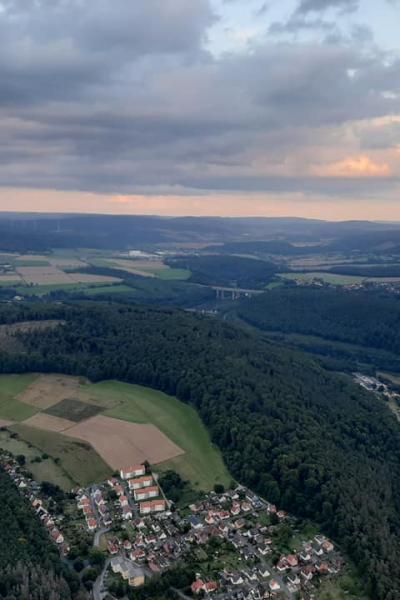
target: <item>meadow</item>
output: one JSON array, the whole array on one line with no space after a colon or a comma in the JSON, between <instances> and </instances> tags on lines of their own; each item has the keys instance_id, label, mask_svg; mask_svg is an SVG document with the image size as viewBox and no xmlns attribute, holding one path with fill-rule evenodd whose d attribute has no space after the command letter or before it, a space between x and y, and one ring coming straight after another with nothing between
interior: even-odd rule
<instances>
[{"instance_id":1,"label":"meadow","mask_svg":"<svg viewBox=\"0 0 400 600\"><path fill-rule=\"evenodd\" d=\"M166 394L149 388L113 381L109 381L85 386L85 391L93 398L106 403L110 399L118 405L104 411L104 415L137 423L150 423L156 426L186 453L156 466L158 470L174 469L184 478L190 481L195 488L207 490L211 489L215 483L222 483L229 486L231 478L224 464L220 453L212 444L208 433L195 409Z\"/></svg>"},{"instance_id":2,"label":"meadow","mask_svg":"<svg viewBox=\"0 0 400 600\"><path fill-rule=\"evenodd\" d=\"M0 375L0 419L4 419L14 421L22 421L32 416L37 412L36 408L18 400L17 396L25 391L28 386L34 382L37 376L32 374L24 374L20 375Z\"/></svg>"},{"instance_id":3,"label":"meadow","mask_svg":"<svg viewBox=\"0 0 400 600\"><path fill-rule=\"evenodd\" d=\"M84 486L97 481L102 481L111 475L111 470L108 466L94 450L90 445L73 439L55 432L47 431L19 423L10 427L10 431L17 433L20 439L30 444L42 452L51 456L70 480L77 484ZM48 474L48 479L53 482L51 478L51 474Z\"/></svg>"},{"instance_id":4,"label":"meadow","mask_svg":"<svg viewBox=\"0 0 400 600\"><path fill-rule=\"evenodd\" d=\"M101 453L101 440L74 434L73 422L81 421L83 428L91 426L92 420L88 418L101 411L103 418L119 419L123 430L123 423L156 428L184 453L174 452L162 452L162 444L157 442L158 451L155 469L160 472L173 468L196 489L211 490L215 483L230 484L231 478L224 464L220 453L211 442L210 437L195 409L172 397L152 389L115 381L108 381L92 384L82 379L57 375L4 375L0 377L0 419L14 421L8 428L18 434L20 439L52 457L69 479L81 485L104 479L113 470L106 464L107 456ZM66 420L64 425L58 429L46 424L52 415L53 419ZM127 442L119 454L122 461L134 451ZM153 452L149 452L149 460L157 455ZM53 473L49 473L48 480L54 481ZM93 447L82 440L92 441ZM139 443L139 432L134 438ZM156 439L156 431L151 439Z\"/></svg>"}]
</instances>

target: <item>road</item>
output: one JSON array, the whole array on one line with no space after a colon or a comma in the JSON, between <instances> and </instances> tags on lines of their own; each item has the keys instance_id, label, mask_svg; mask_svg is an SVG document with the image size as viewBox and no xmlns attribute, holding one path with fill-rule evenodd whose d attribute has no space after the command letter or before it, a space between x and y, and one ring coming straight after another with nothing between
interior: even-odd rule
<instances>
[{"instance_id":1,"label":"road","mask_svg":"<svg viewBox=\"0 0 400 600\"><path fill-rule=\"evenodd\" d=\"M102 591L104 588L104 578L107 570L111 562L111 558L108 558L105 563L103 569L101 573L94 583L92 591L93 591L93 596L94 600L103 600L106 595L107 595L107 591Z\"/></svg>"},{"instance_id":2,"label":"road","mask_svg":"<svg viewBox=\"0 0 400 600\"><path fill-rule=\"evenodd\" d=\"M100 545L100 537L109 531L109 528L104 528L102 529L97 530L94 536L93 543L93 547L98 548Z\"/></svg>"}]
</instances>

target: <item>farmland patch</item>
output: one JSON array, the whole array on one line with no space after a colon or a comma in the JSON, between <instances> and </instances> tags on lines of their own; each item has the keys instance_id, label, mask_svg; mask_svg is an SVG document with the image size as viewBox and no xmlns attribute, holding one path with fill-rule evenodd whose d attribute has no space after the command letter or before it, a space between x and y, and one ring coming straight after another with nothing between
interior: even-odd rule
<instances>
[{"instance_id":1,"label":"farmland patch","mask_svg":"<svg viewBox=\"0 0 400 600\"><path fill-rule=\"evenodd\" d=\"M96 415L102 411L102 407L92 404L88 404L77 399L70 398L66 398L44 410L44 413L63 419L67 419L76 423L86 420Z\"/></svg>"},{"instance_id":2,"label":"farmland patch","mask_svg":"<svg viewBox=\"0 0 400 600\"><path fill-rule=\"evenodd\" d=\"M147 461L152 464L161 463L182 454L183 450L171 441L155 425L140 425L100 415L79 424L68 430L68 436L81 439L91 444L98 453L113 470L132 464L139 464Z\"/></svg>"}]
</instances>

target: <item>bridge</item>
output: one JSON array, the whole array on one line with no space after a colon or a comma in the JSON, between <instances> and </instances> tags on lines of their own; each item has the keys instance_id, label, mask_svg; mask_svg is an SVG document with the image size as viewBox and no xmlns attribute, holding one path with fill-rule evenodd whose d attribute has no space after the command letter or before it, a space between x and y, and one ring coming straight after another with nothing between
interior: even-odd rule
<instances>
[{"instance_id":1,"label":"bridge","mask_svg":"<svg viewBox=\"0 0 400 600\"><path fill-rule=\"evenodd\" d=\"M250 298L256 295L262 294L266 290L260 290L237 288L216 286L212 286L216 293L216 298L219 300L223 300L227 299L236 300L243 297Z\"/></svg>"}]
</instances>

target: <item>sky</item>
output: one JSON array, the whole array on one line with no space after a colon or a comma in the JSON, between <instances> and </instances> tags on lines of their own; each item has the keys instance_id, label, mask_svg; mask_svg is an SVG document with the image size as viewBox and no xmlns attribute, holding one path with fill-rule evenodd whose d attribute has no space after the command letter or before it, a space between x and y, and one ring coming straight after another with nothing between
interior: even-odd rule
<instances>
[{"instance_id":1,"label":"sky","mask_svg":"<svg viewBox=\"0 0 400 600\"><path fill-rule=\"evenodd\" d=\"M180 215L265 216L298 216L332 219L400 220L400 0L106 0L0 0L0 210Z\"/></svg>"}]
</instances>

